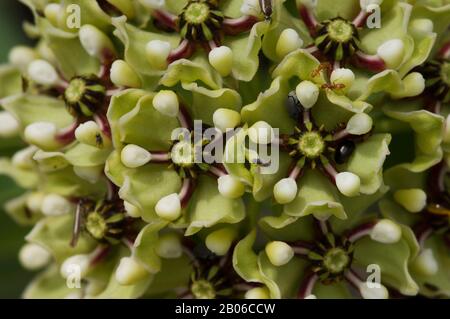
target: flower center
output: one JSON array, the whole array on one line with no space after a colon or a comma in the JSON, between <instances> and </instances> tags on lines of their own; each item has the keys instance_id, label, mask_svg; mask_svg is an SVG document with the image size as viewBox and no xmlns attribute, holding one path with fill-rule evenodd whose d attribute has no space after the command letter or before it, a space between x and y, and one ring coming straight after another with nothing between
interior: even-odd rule
<instances>
[{"instance_id":1,"label":"flower center","mask_svg":"<svg viewBox=\"0 0 450 319\"><path fill-rule=\"evenodd\" d=\"M325 148L325 143L322 137L318 132L313 131L311 132L307 132L303 134L300 138L298 142L298 149L302 154L308 158L313 159L319 157L323 152Z\"/></svg>"},{"instance_id":2,"label":"flower center","mask_svg":"<svg viewBox=\"0 0 450 319\"><path fill-rule=\"evenodd\" d=\"M64 93L63 97L69 112L74 116L89 117L98 112L103 106L106 95L106 88L101 83L100 79L96 75L74 77L70 82Z\"/></svg>"},{"instance_id":3,"label":"flower center","mask_svg":"<svg viewBox=\"0 0 450 319\"><path fill-rule=\"evenodd\" d=\"M183 167L188 168L193 166L195 162L195 149L193 145L189 142L187 141L180 141L175 144L172 148L171 153L171 158L173 163L181 167Z\"/></svg>"},{"instance_id":4,"label":"flower center","mask_svg":"<svg viewBox=\"0 0 450 319\"><path fill-rule=\"evenodd\" d=\"M179 17L178 26L181 36L186 39L193 41L209 42L217 37L222 28L222 23L224 19L223 13L218 9L218 5L212 1L198 0L193 0L188 3Z\"/></svg>"},{"instance_id":5,"label":"flower center","mask_svg":"<svg viewBox=\"0 0 450 319\"><path fill-rule=\"evenodd\" d=\"M189 4L188 5L184 13L185 18L188 23L196 24L200 24L204 22L208 19L210 11L210 10L209 6L205 3L201 3L196 2Z\"/></svg>"},{"instance_id":6,"label":"flower center","mask_svg":"<svg viewBox=\"0 0 450 319\"><path fill-rule=\"evenodd\" d=\"M213 284L212 285L209 281L202 279L193 282L191 286L191 291L195 298L200 299L214 299L216 295L216 293Z\"/></svg>"},{"instance_id":7,"label":"flower center","mask_svg":"<svg viewBox=\"0 0 450 319\"><path fill-rule=\"evenodd\" d=\"M106 233L108 227L106 222L104 218L97 212L92 212L87 216L86 227L87 231L96 239L99 240L103 239Z\"/></svg>"},{"instance_id":8,"label":"flower center","mask_svg":"<svg viewBox=\"0 0 450 319\"><path fill-rule=\"evenodd\" d=\"M354 27L350 23L343 19L335 19L328 24L327 29L329 37L336 42L345 43L351 40L353 36L354 32Z\"/></svg>"},{"instance_id":9,"label":"flower center","mask_svg":"<svg viewBox=\"0 0 450 319\"><path fill-rule=\"evenodd\" d=\"M324 258L323 263L325 267L330 273L335 274L341 273L345 270L348 265L350 261L350 258L347 253L343 249L339 248L332 248L325 254Z\"/></svg>"},{"instance_id":10,"label":"flower center","mask_svg":"<svg viewBox=\"0 0 450 319\"><path fill-rule=\"evenodd\" d=\"M65 91L65 97L68 103L75 103L79 102L85 93L86 87L85 81L80 78L74 78L70 83L68 87Z\"/></svg>"}]
</instances>

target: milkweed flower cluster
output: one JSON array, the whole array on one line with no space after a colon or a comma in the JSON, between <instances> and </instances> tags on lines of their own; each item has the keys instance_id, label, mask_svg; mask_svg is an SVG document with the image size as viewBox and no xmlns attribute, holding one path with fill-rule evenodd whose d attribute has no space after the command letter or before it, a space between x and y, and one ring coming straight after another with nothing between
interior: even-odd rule
<instances>
[{"instance_id":1,"label":"milkweed flower cluster","mask_svg":"<svg viewBox=\"0 0 450 319\"><path fill-rule=\"evenodd\" d=\"M400 298L419 295L434 298L450 297L450 116L450 1L416 1L360 0L21 0L33 12L34 20L23 26L36 45L13 47L7 65L0 67L0 137L6 141L19 137L26 145L10 158L0 158L0 172L12 178L25 192L5 204L5 209L18 224L33 227L18 255L23 267L39 272L23 293L25 298ZM214 155L215 161L205 161L206 155Z\"/></svg>"}]
</instances>

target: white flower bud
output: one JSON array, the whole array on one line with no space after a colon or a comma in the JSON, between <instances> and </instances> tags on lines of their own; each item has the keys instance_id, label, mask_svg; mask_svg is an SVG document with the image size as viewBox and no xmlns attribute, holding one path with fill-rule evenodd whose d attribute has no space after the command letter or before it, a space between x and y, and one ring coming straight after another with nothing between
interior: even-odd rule
<instances>
[{"instance_id":1,"label":"white flower bud","mask_svg":"<svg viewBox=\"0 0 450 319\"><path fill-rule=\"evenodd\" d=\"M317 299L317 296L313 294L311 294L307 296L303 299Z\"/></svg>"},{"instance_id":2,"label":"white flower bud","mask_svg":"<svg viewBox=\"0 0 450 319\"><path fill-rule=\"evenodd\" d=\"M274 137L274 134L273 129L268 123L263 121L259 121L252 125L252 126L248 131L248 135L250 139L253 143L260 144L269 144L273 141Z\"/></svg>"},{"instance_id":3,"label":"white flower bud","mask_svg":"<svg viewBox=\"0 0 450 319\"><path fill-rule=\"evenodd\" d=\"M121 87L139 88L141 85L141 81L137 73L131 68L129 64L122 60L115 60L111 67L110 74L111 80L116 86Z\"/></svg>"},{"instance_id":4,"label":"white flower bud","mask_svg":"<svg viewBox=\"0 0 450 319\"><path fill-rule=\"evenodd\" d=\"M75 131L75 136L77 140L81 143L96 147L102 148L106 145L104 145L109 139L105 137L100 128L98 124L94 121L87 121L87 122L80 124Z\"/></svg>"},{"instance_id":5,"label":"white flower bud","mask_svg":"<svg viewBox=\"0 0 450 319\"><path fill-rule=\"evenodd\" d=\"M35 60L29 64L28 69L28 74L32 80L39 84L49 86L56 85L60 80L59 76L57 72L53 66L48 62L44 60Z\"/></svg>"},{"instance_id":6,"label":"white flower bud","mask_svg":"<svg viewBox=\"0 0 450 319\"><path fill-rule=\"evenodd\" d=\"M425 79L424 79L422 74L418 72L413 72L409 74L403 79L403 84L406 90L405 95L399 97L412 97L420 95L425 89Z\"/></svg>"},{"instance_id":7,"label":"white flower bud","mask_svg":"<svg viewBox=\"0 0 450 319\"><path fill-rule=\"evenodd\" d=\"M362 135L366 134L370 132L373 126L373 121L371 117L365 113L360 113L353 115L348 122L346 127L346 131L351 134L356 135Z\"/></svg>"},{"instance_id":8,"label":"white flower bud","mask_svg":"<svg viewBox=\"0 0 450 319\"><path fill-rule=\"evenodd\" d=\"M44 11L44 16L55 26L59 26L59 24L61 20L65 15L64 9L62 5L60 4L54 3L50 3L45 6Z\"/></svg>"},{"instance_id":9,"label":"white flower bud","mask_svg":"<svg viewBox=\"0 0 450 319\"><path fill-rule=\"evenodd\" d=\"M19 253L19 258L21 265L25 268L29 270L35 270L39 269L43 267L49 263L51 259L51 254L45 249L39 245L32 243L26 243L21 249Z\"/></svg>"},{"instance_id":10,"label":"white flower bud","mask_svg":"<svg viewBox=\"0 0 450 319\"><path fill-rule=\"evenodd\" d=\"M209 234L206 238L205 243L207 248L214 253L219 256L224 256L229 250L231 246L237 235L236 230L230 227L226 227L215 231Z\"/></svg>"},{"instance_id":11,"label":"white flower bud","mask_svg":"<svg viewBox=\"0 0 450 319\"><path fill-rule=\"evenodd\" d=\"M360 0L360 5L361 9L366 10L370 6L376 5L379 6L384 1L382 0Z\"/></svg>"},{"instance_id":12,"label":"white flower bud","mask_svg":"<svg viewBox=\"0 0 450 319\"><path fill-rule=\"evenodd\" d=\"M12 159L12 163L16 168L23 169L32 169L34 166L35 161L34 161L33 157L36 152L39 149L34 146L30 146L17 152L13 155Z\"/></svg>"},{"instance_id":13,"label":"white flower bud","mask_svg":"<svg viewBox=\"0 0 450 319\"><path fill-rule=\"evenodd\" d=\"M215 111L213 115L213 120L214 126L223 132L227 132L227 129L232 129L236 127L240 124L241 120L241 117L239 112L230 109L220 108Z\"/></svg>"},{"instance_id":14,"label":"white flower bud","mask_svg":"<svg viewBox=\"0 0 450 319\"><path fill-rule=\"evenodd\" d=\"M26 202L26 207L33 213L40 213L42 208L43 201L46 195L44 193L38 192L33 192L27 197Z\"/></svg>"},{"instance_id":15,"label":"white flower bud","mask_svg":"<svg viewBox=\"0 0 450 319\"><path fill-rule=\"evenodd\" d=\"M85 167L75 166L73 168L74 173L79 177L87 181L92 184L94 184L98 182L102 175L104 170L104 166Z\"/></svg>"},{"instance_id":16,"label":"white flower bud","mask_svg":"<svg viewBox=\"0 0 450 319\"><path fill-rule=\"evenodd\" d=\"M400 39L392 39L380 45L377 51L378 56L384 61L387 67L391 69L395 69L399 67L403 61L405 49L404 44Z\"/></svg>"},{"instance_id":17,"label":"white flower bud","mask_svg":"<svg viewBox=\"0 0 450 319\"><path fill-rule=\"evenodd\" d=\"M382 243L387 244L392 244L398 242L402 236L402 232L401 227L392 221L388 219L383 219L378 221L371 231L370 236L372 240Z\"/></svg>"},{"instance_id":18,"label":"white flower bud","mask_svg":"<svg viewBox=\"0 0 450 319\"><path fill-rule=\"evenodd\" d=\"M65 198L59 195L55 194L50 194L45 196L43 200L41 209L43 214L49 216L58 216L68 214L72 212L75 206Z\"/></svg>"},{"instance_id":19,"label":"white flower bud","mask_svg":"<svg viewBox=\"0 0 450 319\"><path fill-rule=\"evenodd\" d=\"M181 214L181 204L180 199L178 194L174 193L160 199L155 207L156 214L163 219L170 221L173 221L179 218Z\"/></svg>"},{"instance_id":20,"label":"white flower bud","mask_svg":"<svg viewBox=\"0 0 450 319\"><path fill-rule=\"evenodd\" d=\"M316 103L318 99L320 91L319 90L318 86L313 83L309 81L302 81L296 88L296 93L297 97L304 108L308 109L313 107Z\"/></svg>"},{"instance_id":21,"label":"white flower bud","mask_svg":"<svg viewBox=\"0 0 450 319\"><path fill-rule=\"evenodd\" d=\"M156 248L156 252L160 257L169 259L173 259L181 257L183 253L183 248L181 244L180 239L176 234L172 232L173 233L165 233L160 236L157 247Z\"/></svg>"},{"instance_id":22,"label":"white flower bud","mask_svg":"<svg viewBox=\"0 0 450 319\"><path fill-rule=\"evenodd\" d=\"M432 276L436 274L439 270L439 266L432 249L423 249L419 254L413 262L413 264L414 270L425 276Z\"/></svg>"},{"instance_id":23,"label":"white flower bud","mask_svg":"<svg viewBox=\"0 0 450 319\"><path fill-rule=\"evenodd\" d=\"M417 36L421 36L432 33L434 28L434 25L432 20L423 18L425 19L414 19L411 23L411 24L410 28L413 34Z\"/></svg>"},{"instance_id":24,"label":"white flower bud","mask_svg":"<svg viewBox=\"0 0 450 319\"><path fill-rule=\"evenodd\" d=\"M273 241L266 245L265 250L270 262L275 266L282 266L286 264L293 258L294 254L294 252L291 246L290 246L284 242L280 241Z\"/></svg>"},{"instance_id":25,"label":"white flower bud","mask_svg":"<svg viewBox=\"0 0 450 319\"><path fill-rule=\"evenodd\" d=\"M23 71L27 70L29 64L36 59L37 59L37 55L35 51L31 48L26 46L16 46L10 51L9 56L9 62Z\"/></svg>"},{"instance_id":26,"label":"white flower bud","mask_svg":"<svg viewBox=\"0 0 450 319\"><path fill-rule=\"evenodd\" d=\"M150 162L152 157L150 152L143 148L137 145L129 144L124 147L121 153L121 160L124 165L129 168L137 168L145 165Z\"/></svg>"},{"instance_id":27,"label":"white flower bud","mask_svg":"<svg viewBox=\"0 0 450 319\"><path fill-rule=\"evenodd\" d=\"M161 9L165 8L165 0L140 0L141 3L146 7L150 9Z\"/></svg>"},{"instance_id":28,"label":"white flower bud","mask_svg":"<svg viewBox=\"0 0 450 319\"><path fill-rule=\"evenodd\" d=\"M169 42L158 40L153 40L148 42L146 46L146 56L147 60L152 67L156 69L163 70L167 68L168 61L167 60L170 54L171 50L171 46Z\"/></svg>"},{"instance_id":29,"label":"white flower bud","mask_svg":"<svg viewBox=\"0 0 450 319\"><path fill-rule=\"evenodd\" d=\"M341 90L344 92L348 92L348 91L352 86L355 80L355 76L352 70L351 69L343 68L339 68L334 70L331 74L330 79L331 83L338 84L343 84L345 87Z\"/></svg>"},{"instance_id":30,"label":"white flower bud","mask_svg":"<svg viewBox=\"0 0 450 319\"><path fill-rule=\"evenodd\" d=\"M359 176L349 172L343 172L338 174L337 174L335 178L336 182L336 185L339 191L344 195L348 197L358 196L360 189L360 184L361 184Z\"/></svg>"},{"instance_id":31,"label":"white flower bud","mask_svg":"<svg viewBox=\"0 0 450 319\"><path fill-rule=\"evenodd\" d=\"M25 128L24 135L26 141L31 144L35 145L40 148L44 149L48 149L55 148L59 146L59 144L56 139L57 129L55 124L48 122L36 122L29 125Z\"/></svg>"},{"instance_id":32,"label":"white flower bud","mask_svg":"<svg viewBox=\"0 0 450 319\"><path fill-rule=\"evenodd\" d=\"M261 15L260 7L259 2L258 0L244 0L240 10L243 15L253 16L257 17Z\"/></svg>"},{"instance_id":33,"label":"white flower bud","mask_svg":"<svg viewBox=\"0 0 450 319\"><path fill-rule=\"evenodd\" d=\"M225 77L229 75L232 71L233 63L233 52L229 47L225 46L221 46L215 48L210 51L209 56L209 61L212 66L219 72L221 76Z\"/></svg>"},{"instance_id":34,"label":"white flower bud","mask_svg":"<svg viewBox=\"0 0 450 319\"><path fill-rule=\"evenodd\" d=\"M132 285L137 283L141 280L149 276L149 272L145 268L145 267L138 262L138 261L131 257L122 257L119 264L115 272L115 278L118 283L122 285Z\"/></svg>"},{"instance_id":35,"label":"white flower bud","mask_svg":"<svg viewBox=\"0 0 450 319\"><path fill-rule=\"evenodd\" d=\"M293 29L289 28L284 30L283 31L280 35L280 36L276 45L276 53L278 57L282 58L292 52L298 49L300 49L303 45L303 41L299 36L297 32Z\"/></svg>"},{"instance_id":36,"label":"white flower bud","mask_svg":"<svg viewBox=\"0 0 450 319\"><path fill-rule=\"evenodd\" d=\"M265 287L257 287L247 291L245 294L245 299L270 299L270 294L269 290Z\"/></svg>"},{"instance_id":37,"label":"white flower bud","mask_svg":"<svg viewBox=\"0 0 450 319\"><path fill-rule=\"evenodd\" d=\"M142 214L139 208L132 204L126 201L124 201L124 207L127 214L129 216L133 218L140 218Z\"/></svg>"},{"instance_id":38,"label":"white flower bud","mask_svg":"<svg viewBox=\"0 0 450 319\"><path fill-rule=\"evenodd\" d=\"M241 197L245 192L245 187L243 183L236 178L230 175L224 175L218 178L218 189L221 195L222 195L227 198L234 199Z\"/></svg>"},{"instance_id":39,"label":"white flower bud","mask_svg":"<svg viewBox=\"0 0 450 319\"><path fill-rule=\"evenodd\" d=\"M175 92L168 90L162 90L156 94L153 100L153 107L161 113L167 116L172 117L176 117L179 112L179 102L178 97Z\"/></svg>"},{"instance_id":40,"label":"white flower bud","mask_svg":"<svg viewBox=\"0 0 450 319\"><path fill-rule=\"evenodd\" d=\"M359 289L361 296L365 299L388 299L389 295L389 293L385 286L381 284L370 286L366 282L362 282L359 287Z\"/></svg>"},{"instance_id":41,"label":"white flower bud","mask_svg":"<svg viewBox=\"0 0 450 319\"><path fill-rule=\"evenodd\" d=\"M287 204L293 201L297 195L298 189L297 183L295 179L291 178L285 178L276 183L276 184L273 191L275 200L280 204Z\"/></svg>"},{"instance_id":42,"label":"white flower bud","mask_svg":"<svg viewBox=\"0 0 450 319\"><path fill-rule=\"evenodd\" d=\"M17 119L10 113L6 111L0 111L0 137L5 138L7 138L15 136L19 134L20 129L20 125Z\"/></svg>"},{"instance_id":43,"label":"white flower bud","mask_svg":"<svg viewBox=\"0 0 450 319\"><path fill-rule=\"evenodd\" d=\"M417 213L423 210L427 203L427 195L423 190L419 189L403 189L395 192L394 195L395 200L401 205L408 211L412 213Z\"/></svg>"},{"instance_id":44,"label":"white flower bud","mask_svg":"<svg viewBox=\"0 0 450 319\"><path fill-rule=\"evenodd\" d=\"M88 272L90 265L90 256L85 254L78 254L80 255L75 255L68 258L62 263L60 270L61 276L64 278L68 278L69 276L80 275L82 279Z\"/></svg>"},{"instance_id":45,"label":"white flower bud","mask_svg":"<svg viewBox=\"0 0 450 319\"><path fill-rule=\"evenodd\" d=\"M81 44L86 51L90 56L97 57L101 57L105 51L115 52L114 46L112 42L109 37L93 25L83 25L79 31L79 37Z\"/></svg>"}]
</instances>

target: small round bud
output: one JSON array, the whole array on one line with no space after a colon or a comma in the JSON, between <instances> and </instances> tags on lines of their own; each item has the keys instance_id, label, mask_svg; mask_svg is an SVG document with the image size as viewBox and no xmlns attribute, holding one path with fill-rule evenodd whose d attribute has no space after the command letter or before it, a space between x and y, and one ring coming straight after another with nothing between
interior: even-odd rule
<instances>
[{"instance_id":1,"label":"small round bud","mask_svg":"<svg viewBox=\"0 0 450 319\"><path fill-rule=\"evenodd\" d=\"M403 61L405 49L404 44L400 39L393 39L384 43L378 48L377 53L380 58L384 61L387 67L391 69L395 69L399 67Z\"/></svg>"},{"instance_id":2,"label":"small round bud","mask_svg":"<svg viewBox=\"0 0 450 319\"><path fill-rule=\"evenodd\" d=\"M274 186L274 192L273 190L275 200L280 204L287 204L293 201L297 195L298 189L297 183L295 179L291 178L285 178L281 180Z\"/></svg>"},{"instance_id":3,"label":"small round bud","mask_svg":"<svg viewBox=\"0 0 450 319\"><path fill-rule=\"evenodd\" d=\"M394 199L408 211L412 213L417 213L423 210L427 203L427 195L423 190L419 189L403 189L395 192L394 195Z\"/></svg>"},{"instance_id":4,"label":"small round bud","mask_svg":"<svg viewBox=\"0 0 450 319\"><path fill-rule=\"evenodd\" d=\"M25 128L24 135L26 141L31 144L43 149L47 149L58 148L59 144L56 139L57 129L55 124L48 122L36 122L29 125Z\"/></svg>"},{"instance_id":5,"label":"small round bud","mask_svg":"<svg viewBox=\"0 0 450 319\"><path fill-rule=\"evenodd\" d=\"M230 227L226 227L215 231L209 234L206 238L205 243L207 248L214 253L219 256L224 256L229 250L231 246L237 235L236 230Z\"/></svg>"},{"instance_id":6,"label":"small round bud","mask_svg":"<svg viewBox=\"0 0 450 319\"><path fill-rule=\"evenodd\" d=\"M74 173L79 177L89 182L89 183L94 184L98 182L101 177L103 173L103 166L86 167L74 166L73 169Z\"/></svg>"},{"instance_id":7,"label":"small round bud","mask_svg":"<svg viewBox=\"0 0 450 319\"><path fill-rule=\"evenodd\" d=\"M303 299L317 299L317 296L313 294L311 294L307 296Z\"/></svg>"},{"instance_id":8,"label":"small round bud","mask_svg":"<svg viewBox=\"0 0 450 319\"><path fill-rule=\"evenodd\" d=\"M365 299L388 299L389 295L389 293L385 286L381 284L373 284L373 286L369 286L368 283L362 282L359 287L359 289L361 296Z\"/></svg>"},{"instance_id":9,"label":"small round bud","mask_svg":"<svg viewBox=\"0 0 450 319\"><path fill-rule=\"evenodd\" d=\"M121 153L121 160L124 165L129 168L137 168L145 165L150 162L152 157L150 152L143 148L137 145L129 144L124 147Z\"/></svg>"},{"instance_id":10,"label":"small round bud","mask_svg":"<svg viewBox=\"0 0 450 319\"><path fill-rule=\"evenodd\" d=\"M168 61L167 60L170 54L171 50L171 46L169 42L158 40L153 40L148 42L146 46L146 56L147 60L152 67L156 69L163 70L167 68Z\"/></svg>"},{"instance_id":11,"label":"small round bud","mask_svg":"<svg viewBox=\"0 0 450 319\"><path fill-rule=\"evenodd\" d=\"M172 117L176 117L179 112L179 102L178 97L175 92L168 90L162 90L156 94L153 100L153 107L161 113L167 116Z\"/></svg>"},{"instance_id":12,"label":"small round bud","mask_svg":"<svg viewBox=\"0 0 450 319\"><path fill-rule=\"evenodd\" d=\"M405 89L402 93L398 94L394 94L392 95L394 98L398 98L413 97L420 95L425 89L425 80L422 74L418 72L413 72L409 74L403 79L403 85Z\"/></svg>"},{"instance_id":13,"label":"small round bud","mask_svg":"<svg viewBox=\"0 0 450 319\"><path fill-rule=\"evenodd\" d=\"M37 59L37 55L35 51L31 48L26 46L16 46L10 51L9 56L9 62L23 71L27 70L29 64L36 59Z\"/></svg>"},{"instance_id":14,"label":"small round bud","mask_svg":"<svg viewBox=\"0 0 450 319\"><path fill-rule=\"evenodd\" d=\"M139 88L141 85L141 81L139 77L135 71L129 66L129 64L122 60L115 60L111 67L110 74L111 80L116 86L121 87Z\"/></svg>"},{"instance_id":15,"label":"small round bud","mask_svg":"<svg viewBox=\"0 0 450 319\"><path fill-rule=\"evenodd\" d=\"M47 216L58 216L68 214L72 212L74 207L72 203L65 198L59 195L55 194L50 194L45 196L43 200L41 209L43 214Z\"/></svg>"},{"instance_id":16,"label":"small round bud","mask_svg":"<svg viewBox=\"0 0 450 319\"><path fill-rule=\"evenodd\" d=\"M371 231L370 236L372 240L382 243L387 244L392 244L397 242L401 239L402 233L400 226L388 219L383 219L378 221Z\"/></svg>"},{"instance_id":17,"label":"small round bud","mask_svg":"<svg viewBox=\"0 0 450 319\"><path fill-rule=\"evenodd\" d=\"M414 35L418 36L422 36L433 32L434 26L433 21L429 19L414 19L411 23L410 29Z\"/></svg>"},{"instance_id":18,"label":"small round bud","mask_svg":"<svg viewBox=\"0 0 450 319\"><path fill-rule=\"evenodd\" d=\"M159 200L155 207L156 214L163 219L170 221L173 221L179 218L181 214L181 204L180 199L178 194L174 193L166 196Z\"/></svg>"},{"instance_id":19,"label":"small round bud","mask_svg":"<svg viewBox=\"0 0 450 319\"><path fill-rule=\"evenodd\" d=\"M346 131L351 134L356 135L363 135L369 133L372 129L373 125L373 121L371 117L365 113L360 113L353 115L348 122L346 127Z\"/></svg>"},{"instance_id":20,"label":"small round bud","mask_svg":"<svg viewBox=\"0 0 450 319\"><path fill-rule=\"evenodd\" d=\"M23 169L32 169L34 166L35 162L33 158L35 154L38 150L39 149L34 146L30 146L17 152L13 155L12 159L12 163L16 168Z\"/></svg>"},{"instance_id":21,"label":"small round bud","mask_svg":"<svg viewBox=\"0 0 450 319\"><path fill-rule=\"evenodd\" d=\"M124 201L124 207L127 214L129 216L133 218L140 218L142 214L139 208L132 204L126 201Z\"/></svg>"},{"instance_id":22,"label":"small round bud","mask_svg":"<svg viewBox=\"0 0 450 319\"><path fill-rule=\"evenodd\" d=\"M17 119L10 113L6 111L0 111L0 137L5 138L7 138L15 136L19 134L20 129L20 125Z\"/></svg>"},{"instance_id":23,"label":"small round bud","mask_svg":"<svg viewBox=\"0 0 450 319\"><path fill-rule=\"evenodd\" d=\"M243 15L253 16L257 17L261 15L260 8L258 0L244 0L240 10Z\"/></svg>"},{"instance_id":24,"label":"small round bud","mask_svg":"<svg viewBox=\"0 0 450 319\"><path fill-rule=\"evenodd\" d=\"M355 76L352 70L345 68L339 68L334 70L331 74L330 79L331 83L336 84L341 84L345 87L341 90L344 92L348 92L348 91L352 86L355 80Z\"/></svg>"},{"instance_id":25,"label":"small round bud","mask_svg":"<svg viewBox=\"0 0 450 319\"><path fill-rule=\"evenodd\" d=\"M270 262L275 266L282 266L286 264L293 258L294 254L294 252L291 246L290 246L284 242L278 241L273 241L266 245L265 250Z\"/></svg>"},{"instance_id":26,"label":"small round bud","mask_svg":"<svg viewBox=\"0 0 450 319\"><path fill-rule=\"evenodd\" d=\"M337 174L335 178L337 188L342 194L348 197L353 197L359 195L360 188L360 184L361 184L359 176L349 172L343 172L338 174Z\"/></svg>"},{"instance_id":27,"label":"small round bud","mask_svg":"<svg viewBox=\"0 0 450 319\"><path fill-rule=\"evenodd\" d=\"M240 198L245 192L245 188L244 184L235 177L234 177L230 175L224 175L218 178L218 189L221 195L222 195L227 198L233 199Z\"/></svg>"},{"instance_id":28,"label":"small round bud","mask_svg":"<svg viewBox=\"0 0 450 319\"><path fill-rule=\"evenodd\" d=\"M423 249L419 254L413 262L413 264L414 270L425 276L432 276L436 274L439 270L439 266L432 249Z\"/></svg>"},{"instance_id":29,"label":"small round bud","mask_svg":"<svg viewBox=\"0 0 450 319\"><path fill-rule=\"evenodd\" d=\"M61 275L63 278L67 278L72 275L76 275L80 274L81 278L85 277L88 272L90 265L90 259L89 255L83 254L78 254L80 255L75 255L68 258L62 263L60 270Z\"/></svg>"},{"instance_id":30,"label":"small round bud","mask_svg":"<svg viewBox=\"0 0 450 319\"><path fill-rule=\"evenodd\" d=\"M105 137L100 128L98 124L94 121L87 121L87 122L80 124L75 131L75 136L77 140L81 143L100 148L102 148L108 143L109 139Z\"/></svg>"},{"instance_id":31,"label":"small round bud","mask_svg":"<svg viewBox=\"0 0 450 319\"><path fill-rule=\"evenodd\" d=\"M241 117L239 112L232 110L223 108L219 108L221 109L216 110L213 115L213 120L214 126L223 132L226 132L228 128L229 129L233 129L239 125L241 121Z\"/></svg>"},{"instance_id":32,"label":"small round bud","mask_svg":"<svg viewBox=\"0 0 450 319\"><path fill-rule=\"evenodd\" d=\"M229 75L232 71L233 63L233 54L232 50L228 47L224 46L220 46L211 50L209 54L209 61L212 66L219 72L221 76L225 77Z\"/></svg>"},{"instance_id":33,"label":"small round bud","mask_svg":"<svg viewBox=\"0 0 450 319\"><path fill-rule=\"evenodd\" d=\"M29 270L35 270L39 269L43 267L49 263L51 259L51 254L47 250L40 246L36 244L30 243L26 243L21 249L19 253L19 258L21 265L25 268Z\"/></svg>"},{"instance_id":34,"label":"small round bud","mask_svg":"<svg viewBox=\"0 0 450 319\"><path fill-rule=\"evenodd\" d=\"M48 62L44 60L35 60L29 64L28 69L28 74L33 81L37 83L42 85L49 86L56 85L60 80L59 76L57 72L53 66Z\"/></svg>"},{"instance_id":35,"label":"small round bud","mask_svg":"<svg viewBox=\"0 0 450 319\"><path fill-rule=\"evenodd\" d=\"M183 253L183 248L181 244L180 239L175 233L165 233L160 236L156 250L156 252L160 257L170 259L180 258Z\"/></svg>"},{"instance_id":36,"label":"small round bud","mask_svg":"<svg viewBox=\"0 0 450 319\"><path fill-rule=\"evenodd\" d=\"M79 31L79 37L81 44L86 51L90 56L97 57L102 57L105 51L115 52L114 46L112 42L109 37L93 25L83 25Z\"/></svg>"},{"instance_id":37,"label":"small round bud","mask_svg":"<svg viewBox=\"0 0 450 319\"><path fill-rule=\"evenodd\" d=\"M27 197L26 202L26 207L33 213L40 213L42 207L43 201L46 195L40 192L33 192Z\"/></svg>"},{"instance_id":38,"label":"small round bud","mask_svg":"<svg viewBox=\"0 0 450 319\"><path fill-rule=\"evenodd\" d=\"M360 5L361 9L366 10L368 9L368 7L375 5L379 6L383 1L384 0L360 0Z\"/></svg>"},{"instance_id":39,"label":"small round bud","mask_svg":"<svg viewBox=\"0 0 450 319\"><path fill-rule=\"evenodd\" d=\"M62 17L66 16L65 15L64 9L62 5L57 3L50 3L45 6L44 11L44 15L47 19L49 21L55 26L59 26Z\"/></svg>"},{"instance_id":40,"label":"small round bud","mask_svg":"<svg viewBox=\"0 0 450 319\"><path fill-rule=\"evenodd\" d=\"M280 35L280 36L276 45L276 53L278 57L282 58L292 52L298 49L300 49L303 45L303 41L299 36L297 32L293 29L289 28L284 30L283 31Z\"/></svg>"},{"instance_id":41,"label":"small round bud","mask_svg":"<svg viewBox=\"0 0 450 319\"><path fill-rule=\"evenodd\" d=\"M265 287L258 287L248 290L245 294L245 299L270 299L270 294L269 290Z\"/></svg>"},{"instance_id":42,"label":"small round bud","mask_svg":"<svg viewBox=\"0 0 450 319\"><path fill-rule=\"evenodd\" d=\"M138 262L138 261L131 257L122 257L119 264L115 272L115 277L117 282L122 285L132 285L149 276L149 272L145 268L145 267Z\"/></svg>"},{"instance_id":43,"label":"small round bud","mask_svg":"<svg viewBox=\"0 0 450 319\"><path fill-rule=\"evenodd\" d=\"M320 94L318 86L313 83L309 81L302 81L296 88L296 94L298 99L303 107L307 109L312 108L316 103Z\"/></svg>"},{"instance_id":44,"label":"small round bud","mask_svg":"<svg viewBox=\"0 0 450 319\"><path fill-rule=\"evenodd\" d=\"M248 135L250 139L253 143L260 144L269 144L273 141L274 137L274 133L272 128L268 123L263 121L259 121L252 125L248 131Z\"/></svg>"}]
</instances>

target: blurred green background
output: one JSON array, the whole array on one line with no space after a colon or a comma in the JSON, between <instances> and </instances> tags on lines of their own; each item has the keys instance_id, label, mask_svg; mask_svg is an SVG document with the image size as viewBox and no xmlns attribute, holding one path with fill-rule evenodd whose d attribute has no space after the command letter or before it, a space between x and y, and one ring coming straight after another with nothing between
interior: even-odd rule
<instances>
[{"instance_id":1,"label":"blurred green background","mask_svg":"<svg viewBox=\"0 0 450 319\"><path fill-rule=\"evenodd\" d=\"M19 298L23 290L27 283L32 278L33 274L23 269L18 262L17 254L23 243L23 239L25 235L29 230L20 227L13 222L5 213L2 208L5 201L21 193L21 190L10 180L0 175L0 298ZM22 30L22 22L26 19L30 19L28 10L16 0L0 0L0 64L6 63L9 49L13 46L19 44L27 44L28 42ZM20 146L16 140L0 140L0 157L11 155Z\"/></svg>"}]
</instances>

